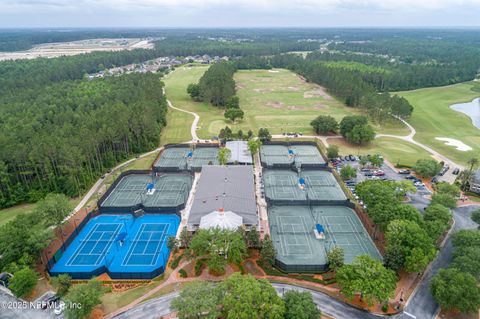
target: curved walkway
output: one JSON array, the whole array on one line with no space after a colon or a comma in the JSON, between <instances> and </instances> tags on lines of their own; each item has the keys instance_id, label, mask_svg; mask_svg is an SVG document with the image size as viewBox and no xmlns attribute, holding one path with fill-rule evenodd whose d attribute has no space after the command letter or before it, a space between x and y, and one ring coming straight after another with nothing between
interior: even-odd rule
<instances>
[{"instance_id":1,"label":"curved walkway","mask_svg":"<svg viewBox=\"0 0 480 319\"><path fill-rule=\"evenodd\" d=\"M387 134L377 134L375 138L386 137L397 138L415 145L422 148L431 154L435 157L445 162L451 167L457 167L463 170L465 168L464 166L454 162L445 156L429 147L425 145L414 140L414 136L417 134L415 128L403 119L395 116L399 120L403 123L409 128L410 134L403 136Z\"/></svg>"},{"instance_id":2,"label":"curved walkway","mask_svg":"<svg viewBox=\"0 0 480 319\"><path fill-rule=\"evenodd\" d=\"M169 107L175 110L189 114L193 116L194 116L194 121L192 122L191 129L192 142L199 141L203 141L201 140L200 140L197 134L198 124L200 117L197 113L189 111L173 106L173 105L170 100L166 99L168 107ZM166 97L165 88L163 88L163 93Z\"/></svg>"}]
</instances>

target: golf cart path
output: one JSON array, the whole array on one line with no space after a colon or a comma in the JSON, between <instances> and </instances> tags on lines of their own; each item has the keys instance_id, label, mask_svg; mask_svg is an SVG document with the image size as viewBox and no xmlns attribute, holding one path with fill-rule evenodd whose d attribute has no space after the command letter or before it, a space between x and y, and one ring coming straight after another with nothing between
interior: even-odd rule
<instances>
[{"instance_id":1,"label":"golf cart path","mask_svg":"<svg viewBox=\"0 0 480 319\"><path fill-rule=\"evenodd\" d=\"M167 105L171 108L175 110L189 114L195 117L194 118L194 119L191 126L191 132L192 140L193 142L197 141L201 141L200 140L196 132L198 127L198 124L200 117L197 113L185 110L174 106L169 99L166 99ZM166 96L165 89L166 88L162 88L164 96Z\"/></svg>"},{"instance_id":2,"label":"golf cart path","mask_svg":"<svg viewBox=\"0 0 480 319\"><path fill-rule=\"evenodd\" d=\"M406 125L409 128L410 132L408 135L403 136L387 134L377 134L374 138L387 137L394 138L402 140L413 144L425 150L438 159L449 165L450 169L455 167L461 169L459 170L463 170L466 168L464 166L454 162L447 157L433 149L421 143L414 140L414 136L417 134L415 128L406 121L400 117L394 116L396 118ZM448 170L443 177L442 175L440 179L441 180L452 182L455 180L455 176L452 173L453 170Z\"/></svg>"}]
</instances>

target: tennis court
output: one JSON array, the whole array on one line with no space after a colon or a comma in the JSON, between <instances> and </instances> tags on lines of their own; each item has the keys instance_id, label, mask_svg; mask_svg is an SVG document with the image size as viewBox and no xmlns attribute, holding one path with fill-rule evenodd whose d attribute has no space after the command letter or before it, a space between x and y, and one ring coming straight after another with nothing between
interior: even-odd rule
<instances>
[{"instance_id":1,"label":"tennis court","mask_svg":"<svg viewBox=\"0 0 480 319\"><path fill-rule=\"evenodd\" d=\"M52 277L66 272L75 279L86 279L106 273L113 279L149 279L157 276L164 271L170 252L166 246L167 238L176 234L180 220L177 215L146 215L136 218L129 214L127 215L100 215L89 221L50 270Z\"/></svg>"},{"instance_id":2,"label":"tennis court","mask_svg":"<svg viewBox=\"0 0 480 319\"><path fill-rule=\"evenodd\" d=\"M300 187L297 173L290 170L282 170L266 169L263 174L263 180L265 187L265 195L268 201L285 200L306 201L306 194L305 190L301 189Z\"/></svg>"},{"instance_id":3,"label":"tennis court","mask_svg":"<svg viewBox=\"0 0 480 319\"><path fill-rule=\"evenodd\" d=\"M286 167L291 166L302 167L318 167L325 166L326 162L315 145L301 144L289 144L285 143L284 145L280 144L276 144L262 145L260 149L260 155L262 166L271 168L278 167Z\"/></svg>"},{"instance_id":4,"label":"tennis court","mask_svg":"<svg viewBox=\"0 0 480 319\"><path fill-rule=\"evenodd\" d=\"M265 187L265 193L267 200L271 203L275 203L275 201L289 201L296 202L300 204L310 202L318 203L322 202L326 203L337 202L346 202L347 198L340 186L331 172L327 171L313 170L302 170L299 174L291 170L270 169L266 169L263 174L263 180Z\"/></svg>"},{"instance_id":5,"label":"tennis court","mask_svg":"<svg viewBox=\"0 0 480 319\"><path fill-rule=\"evenodd\" d=\"M295 164L299 163L303 165L324 165L327 163L321 155L317 147L312 145L300 145L294 144L290 146L290 150L292 150L295 156Z\"/></svg>"},{"instance_id":6,"label":"tennis court","mask_svg":"<svg viewBox=\"0 0 480 319\"><path fill-rule=\"evenodd\" d=\"M306 182L304 188L307 193L308 200L319 201L345 201L348 199L332 173L328 171L314 170L302 170L298 175L298 179L302 179Z\"/></svg>"},{"instance_id":7,"label":"tennis court","mask_svg":"<svg viewBox=\"0 0 480 319\"><path fill-rule=\"evenodd\" d=\"M283 145L262 145L260 149L260 155L262 166L266 167L283 166L288 166L293 165L294 161L293 154L289 154L287 146Z\"/></svg>"},{"instance_id":8,"label":"tennis court","mask_svg":"<svg viewBox=\"0 0 480 319\"><path fill-rule=\"evenodd\" d=\"M377 259L382 258L354 211L349 208L341 206L271 206L268 210L271 237L277 251L277 263L283 270L291 272L316 272L325 270L327 266L327 252L335 246L341 246L345 252L345 262L349 263L358 255L367 254ZM325 240L315 238L314 228L317 223L322 225L325 230Z\"/></svg>"},{"instance_id":9,"label":"tennis court","mask_svg":"<svg viewBox=\"0 0 480 319\"><path fill-rule=\"evenodd\" d=\"M187 146L183 147L174 147L166 148L161 154L159 159L155 163L153 168L157 171L173 171L192 170L199 171L203 165L218 165L218 147L198 147L193 148Z\"/></svg>"},{"instance_id":10,"label":"tennis court","mask_svg":"<svg viewBox=\"0 0 480 319\"><path fill-rule=\"evenodd\" d=\"M124 212L118 210L120 207L128 210L137 209L142 207L148 209L160 208L171 209L176 211L185 205L193 182L193 177L188 174L182 174L168 173L157 176L154 174L132 174L123 176L119 182L115 185L111 191L109 190L108 196L101 202L100 208L103 213L110 208L115 212ZM152 188L152 191L147 191L148 186Z\"/></svg>"}]
</instances>

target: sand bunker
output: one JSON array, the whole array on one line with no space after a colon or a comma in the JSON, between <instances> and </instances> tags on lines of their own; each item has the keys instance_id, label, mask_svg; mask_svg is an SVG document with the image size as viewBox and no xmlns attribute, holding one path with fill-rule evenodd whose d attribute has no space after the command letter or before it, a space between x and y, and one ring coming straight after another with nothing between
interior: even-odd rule
<instances>
[{"instance_id":1,"label":"sand bunker","mask_svg":"<svg viewBox=\"0 0 480 319\"><path fill-rule=\"evenodd\" d=\"M456 147L457 150L462 151L469 151L473 149L469 146L458 140L450 138L440 137L436 137L435 139L445 142L446 145Z\"/></svg>"},{"instance_id":2,"label":"sand bunker","mask_svg":"<svg viewBox=\"0 0 480 319\"><path fill-rule=\"evenodd\" d=\"M269 73L279 73L279 71L277 70L268 70Z\"/></svg>"}]
</instances>

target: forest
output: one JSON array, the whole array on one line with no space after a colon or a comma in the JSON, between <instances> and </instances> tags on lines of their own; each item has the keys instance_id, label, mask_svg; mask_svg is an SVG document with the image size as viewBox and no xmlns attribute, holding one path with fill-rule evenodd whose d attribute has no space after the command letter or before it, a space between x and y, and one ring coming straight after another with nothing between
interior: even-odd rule
<instances>
[{"instance_id":1,"label":"forest","mask_svg":"<svg viewBox=\"0 0 480 319\"><path fill-rule=\"evenodd\" d=\"M90 81L79 80L52 82L43 85L39 84L0 96L0 189L0 207L7 207L18 203L36 201L53 192L77 196L92 185L100 175L123 159L154 148L158 145L159 133L166 124L165 118L167 107L162 91L163 85L156 74L131 74L118 77L112 77Z\"/></svg>"}]
</instances>

